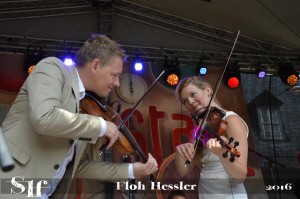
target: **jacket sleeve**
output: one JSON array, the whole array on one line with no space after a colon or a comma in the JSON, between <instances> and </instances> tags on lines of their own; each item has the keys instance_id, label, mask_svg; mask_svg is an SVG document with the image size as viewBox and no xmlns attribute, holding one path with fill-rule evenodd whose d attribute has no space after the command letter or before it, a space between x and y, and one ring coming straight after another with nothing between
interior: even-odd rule
<instances>
[{"instance_id":1,"label":"jacket sleeve","mask_svg":"<svg viewBox=\"0 0 300 199\"><path fill-rule=\"evenodd\" d=\"M85 140L94 143L98 138L101 127L101 123L98 117L90 115L70 112L63 108L61 103L63 98L62 93L64 91L72 92L72 80L70 75L60 62L58 59L43 59L37 66L26 82L26 86L29 98L29 115L31 123L36 132L44 135Z\"/></svg>"},{"instance_id":2,"label":"jacket sleeve","mask_svg":"<svg viewBox=\"0 0 300 199\"><path fill-rule=\"evenodd\" d=\"M94 144L88 144L85 148L83 155L81 157L76 174L76 178L86 179L88 180L109 181L114 182L128 180L128 171L129 163L120 163L104 162L104 153L103 155L99 155L99 150L103 143L103 139L102 138L98 138L97 142Z\"/></svg>"}]
</instances>

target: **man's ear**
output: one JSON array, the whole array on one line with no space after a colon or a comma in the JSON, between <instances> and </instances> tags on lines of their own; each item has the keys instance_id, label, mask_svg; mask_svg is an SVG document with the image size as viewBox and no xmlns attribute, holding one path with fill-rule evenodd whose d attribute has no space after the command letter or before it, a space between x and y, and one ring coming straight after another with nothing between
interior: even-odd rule
<instances>
[{"instance_id":1,"label":"man's ear","mask_svg":"<svg viewBox=\"0 0 300 199\"><path fill-rule=\"evenodd\" d=\"M95 73L98 67L100 67L100 63L99 59L93 59L90 63L90 69L92 73Z\"/></svg>"}]
</instances>

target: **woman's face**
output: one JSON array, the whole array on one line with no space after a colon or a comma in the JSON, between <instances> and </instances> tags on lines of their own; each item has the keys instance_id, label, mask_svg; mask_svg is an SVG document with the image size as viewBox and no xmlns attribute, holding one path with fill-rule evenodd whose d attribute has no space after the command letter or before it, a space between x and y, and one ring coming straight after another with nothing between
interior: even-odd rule
<instances>
[{"instance_id":1,"label":"woman's face","mask_svg":"<svg viewBox=\"0 0 300 199\"><path fill-rule=\"evenodd\" d=\"M205 106L206 108L208 104L211 97L212 91L207 85L204 89L201 89L192 84L190 84L184 88L181 93L181 100L184 106L193 114L197 116L198 116L205 111Z\"/></svg>"}]
</instances>

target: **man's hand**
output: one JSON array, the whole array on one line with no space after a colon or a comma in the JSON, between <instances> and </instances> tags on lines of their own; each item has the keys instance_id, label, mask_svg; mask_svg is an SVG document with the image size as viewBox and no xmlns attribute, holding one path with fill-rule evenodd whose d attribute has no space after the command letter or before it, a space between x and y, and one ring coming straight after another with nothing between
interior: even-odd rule
<instances>
[{"instance_id":1,"label":"man's hand","mask_svg":"<svg viewBox=\"0 0 300 199\"><path fill-rule=\"evenodd\" d=\"M104 136L106 136L109 140L109 142L107 146L106 145L106 149L108 149L115 143L119 136L119 132L116 125L113 123L109 121L105 121L106 123L106 130L104 134Z\"/></svg>"},{"instance_id":2,"label":"man's hand","mask_svg":"<svg viewBox=\"0 0 300 199\"><path fill-rule=\"evenodd\" d=\"M158 166L157 162L149 152L148 157L148 161L145 163L137 162L133 163L133 169L134 175L136 178L140 176L153 174L154 173L158 170Z\"/></svg>"}]
</instances>

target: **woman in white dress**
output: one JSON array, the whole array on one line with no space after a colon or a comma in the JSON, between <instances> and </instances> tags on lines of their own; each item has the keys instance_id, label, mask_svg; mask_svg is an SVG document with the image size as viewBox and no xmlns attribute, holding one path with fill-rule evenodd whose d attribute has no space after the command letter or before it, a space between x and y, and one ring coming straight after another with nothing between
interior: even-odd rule
<instances>
[{"instance_id":1,"label":"woman in white dress","mask_svg":"<svg viewBox=\"0 0 300 199\"><path fill-rule=\"evenodd\" d=\"M248 128L245 122L234 112L223 109L215 99L211 104L211 107L215 107L223 111L225 114L223 118L227 123L225 135L220 137L228 144L228 138L232 137L239 142L239 146L237 148L240 153L240 157L235 159L233 163L229 161L230 153L228 158L224 158L223 153L227 151L221 146L220 141L215 138L210 138L201 149L195 152L193 143L194 139L190 141L192 143L185 143L176 147L176 154L175 163L177 171L181 176L185 176L190 171L192 167L197 166L201 169L199 180L198 191L200 199L222 199L226 198L235 199L247 198L247 194L243 182L246 179L247 169L248 145L247 140L248 132ZM210 84L202 79L203 78L197 76L187 78L181 81L176 88L176 96L188 110L193 115L197 118L204 113L208 105L213 92ZM185 165L186 160L191 161L191 164Z\"/></svg>"}]
</instances>

